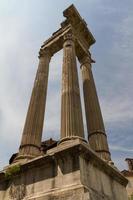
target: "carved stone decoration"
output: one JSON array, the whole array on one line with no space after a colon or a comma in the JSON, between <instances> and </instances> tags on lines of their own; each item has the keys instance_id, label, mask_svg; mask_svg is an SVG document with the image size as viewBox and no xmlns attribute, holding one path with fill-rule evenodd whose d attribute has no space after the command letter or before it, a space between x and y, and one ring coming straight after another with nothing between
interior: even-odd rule
<instances>
[{"instance_id":1,"label":"carved stone decoration","mask_svg":"<svg viewBox=\"0 0 133 200\"><path fill-rule=\"evenodd\" d=\"M17 185L14 183L12 183L10 187L9 194L10 198L14 200L22 200L26 195L26 186L24 184L18 185Z\"/></svg>"}]
</instances>

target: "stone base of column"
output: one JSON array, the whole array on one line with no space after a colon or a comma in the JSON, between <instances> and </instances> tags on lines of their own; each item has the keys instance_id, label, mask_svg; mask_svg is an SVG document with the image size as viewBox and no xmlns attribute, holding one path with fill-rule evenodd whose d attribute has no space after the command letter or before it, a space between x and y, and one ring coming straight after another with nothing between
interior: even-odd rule
<instances>
[{"instance_id":1,"label":"stone base of column","mask_svg":"<svg viewBox=\"0 0 133 200\"><path fill-rule=\"evenodd\" d=\"M18 163L22 163L35 158L35 156L22 155L18 155L13 162L13 164Z\"/></svg>"},{"instance_id":2,"label":"stone base of column","mask_svg":"<svg viewBox=\"0 0 133 200\"><path fill-rule=\"evenodd\" d=\"M69 137L65 137L61 139L58 143L58 145L59 145L63 143L64 144L66 142L70 142L68 143L73 142L73 140L77 140L78 139L80 141L87 143L87 142L83 137L75 136L71 136Z\"/></svg>"},{"instance_id":3,"label":"stone base of column","mask_svg":"<svg viewBox=\"0 0 133 200\"><path fill-rule=\"evenodd\" d=\"M89 133L88 138L89 143L91 148L96 152L98 156L106 162L112 161L111 160L111 155L108 148L107 141L107 136L105 132L101 130L94 130L94 131Z\"/></svg>"},{"instance_id":4,"label":"stone base of column","mask_svg":"<svg viewBox=\"0 0 133 200\"><path fill-rule=\"evenodd\" d=\"M26 144L27 145L20 146L20 148L19 152L17 156L14 160L13 163L20 162L21 164L21 162L30 160L35 158L41 155L41 153L40 148L34 145L30 145ZM26 150L29 150L29 153L27 154L28 151ZM34 155L33 153L34 151ZM23 148L24 147L26 148Z\"/></svg>"}]
</instances>

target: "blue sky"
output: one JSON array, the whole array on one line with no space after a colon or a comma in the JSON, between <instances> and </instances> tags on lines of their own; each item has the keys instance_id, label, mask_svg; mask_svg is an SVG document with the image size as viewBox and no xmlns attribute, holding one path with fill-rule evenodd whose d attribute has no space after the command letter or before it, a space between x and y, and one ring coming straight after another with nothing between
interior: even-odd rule
<instances>
[{"instance_id":1,"label":"blue sky","mask_svg":"<svg viewBox=\"0 0 133 200\"><path fill-rule=\"evenodd\" d=\"M8 161L11 155L18 150L20 143L22 133L27 110L33 84L38 63L38 51L43 42L54 32L60 27L60 23L64 19L62 14L63 10L73 3L77 8L82 16L86 21L90 30L96 39L96 44L91 47L92 57L97 61L93 66L93 71L97 88L106 129L112 158L116 165L121 169L126 167L124 159L133 155L133 77L133 25L133 11L132 13L133 4L133 0L118 0L114 1L110 0L77 0L73 1L69 0L25 0L21 1L15 0L1 0L0 3L0 88L0 168L8 164ZM44 123L43 140L52 137L56 139L59 138L60 126L60 103L62 51L56 54L52 59L50 66L50 71L45 119ZM82 90L81 76L79 72L80 85ZM84 115L84 105L82 105L83 110ZM84 124L86 125L84 116Z\"/></svg>"}]
</instances>

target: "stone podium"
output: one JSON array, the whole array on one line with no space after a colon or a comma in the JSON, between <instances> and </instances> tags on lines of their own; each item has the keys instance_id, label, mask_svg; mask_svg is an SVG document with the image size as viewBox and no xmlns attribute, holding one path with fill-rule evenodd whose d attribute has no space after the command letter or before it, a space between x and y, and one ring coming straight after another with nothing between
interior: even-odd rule
<instances>
[{"instance_id":1,"label":"stone podium","mask_svg":"<svg viewBox=\"0 0 133 200\"><path fill-rule=\"evenodd\" d=\"M127 200L126 186L128 181L124 177L116 168L111 160L111 155L109 151L108 142L96 89L92 71L92 63L91 54L89 51L90 46L96 42L86 23L81 17L74 5L70 5L63 13L66 18L61 24L61 28L54 33L41 47L39 54L39 64L32 92L20 146L18 153L12 157L10 165L4 168L0 173L0 199L3 200L86 200ZM49 65L52 56L63 48L62 84L61 99L61 127L60 140L44 152L41 147L41 142L47 92ZM88 141L85 141L80 94L79 83L77 69L76 56L81 64L81 69L83 84L83 89L85 108L88 136Z\"/></svg>"}]
</instances>

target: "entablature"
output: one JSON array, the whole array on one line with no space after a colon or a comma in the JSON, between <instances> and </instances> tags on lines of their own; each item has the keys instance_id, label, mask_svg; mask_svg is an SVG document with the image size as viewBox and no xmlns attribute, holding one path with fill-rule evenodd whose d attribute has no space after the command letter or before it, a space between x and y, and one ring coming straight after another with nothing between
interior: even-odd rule
<instances>
[{"instance_id":1,"label":"entablature","mask_svg":"<svg viewBox=\"0 0 133 200\"><path fill-rule=\"evenodd\" d=\"M51 52L52 55L59 51L63 48L64 36L66 34L70 32L72 32L75 38L75 42L76 54L79 60L85 55L88 55L89 53L88 49L89 49L91 45L95 43L95 40L92 34L89 30L86 23L81 17L77 10L76 9L72 4L68 9L66 9L63 13L66 18L66 20L65 21L61 23L61 28L59 29L55 32L52 35L49 39L45 41L41 47L41 50L48 48Z\"/></svg>"}]
</instances>

